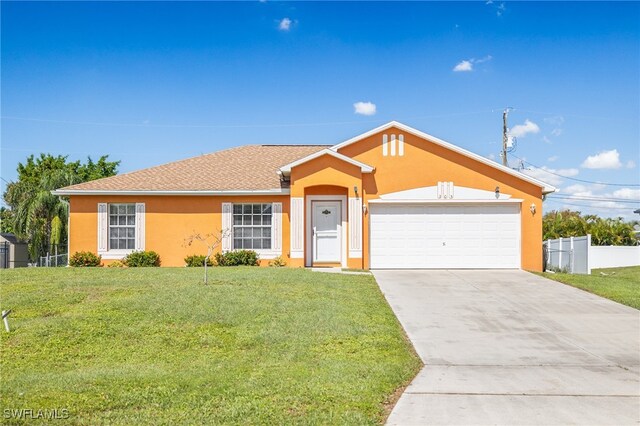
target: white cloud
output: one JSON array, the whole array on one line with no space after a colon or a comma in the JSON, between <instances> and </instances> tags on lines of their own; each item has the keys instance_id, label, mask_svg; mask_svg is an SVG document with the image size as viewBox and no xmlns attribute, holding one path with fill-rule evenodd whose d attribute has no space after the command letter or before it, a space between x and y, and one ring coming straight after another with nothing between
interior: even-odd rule
<instances>
[{"instance_id":1,"label":"white cloud","mask_svg":"<svg viewBox=\"0 0 640 426\"><path fill-rule=\"evenodd\" d=\"M556 128L551 131L551 135L555 136L553 137L557 137L559 136L563 133L563 129L559 128Z\"/></svg>"},{"instance_id":2,"label":"white cloud","mask_svg":"<svg viewBox=\"0 0 640 426\"><path fill-rule=\"evenodd\" d=\"M560 185L563 181L563 177L571 177L575 176L579 174L579 170L574 168L562 169L555 169L544 166L541 168L537 168L527 169L523 170L523 173L540 180L551 185L556 186Z\"/></svg>"},{"instance_id":3,"label":"white cloud","mask_svg":"<svg viewBox=\"0 0 640 426\"><path fill-rule=\"evenodd\" d=\"M376 106L374 103L370 102L364 102L360 101L362 102L357 102L353 104L354 108L354 113L357 114L370 116L368 115L374 115L376 112Z\"/></svg>"},{"instance_id":4,"label":"white cloud","mask_svg":"<svg viewBox=\"0 0 640 426\"><path fill-rule=\"evenodd\" d=\"M633 160L629 160L626 164L626 168L631 169L635 167L636 165L636 164Z\"/></svg>"},{"instance_id":5,"label":"white cloud","mask_svg":"<svg viewBox=\"0 0 640 426\"><path fill-rule=\"evenodd\" d=\"M559 156L555 155L550 157L546 160L549 162L554 162L558 160L559 158Z\"/></svg>"},{"instance_id":6,"label":"white cloud","mask_svg":"<svg viewBox=\"0 0 640 426\"><path fill-rule=\"evenodd\" d=\"M617 169L623 166L620 160L618 151L615 148L614 150L604 151L592 156L588 156L584 161L580 167L591 169Z\"/></svg>"},{"instance_id":7,"label":"white cloud","mask_svg":"<svg viewBox=\"0 0 640 426\"><path fill-rule=\"evenodd\" d=\"M485 157L491 160L495 160L496 158L495 154L491 153L489 154Z\"/></svg>"},{"instance_id":8,"label":"white cloud","mask_svg":"<svg viewBox=\"0 0 640 426\"><path fill-rule=\"evenodd\" d=\"M614 191L612 195L613 195L613 198L620 198L634 200L640 200L640 189L622 188Z\"/></svg>"},{"instance_id":9,"label":"white cloud","mask_svg":"<svg viewBox=\"0 0 640 426\"><path fill-rule=\"evenodd\" d=\"M464 60L460 62L453 68L454 73L455 72L468 72L473 70L473 63L468 60Z\"/></svg>"},{"instance_id":10,"label":"white cloud","mask_svg":"<svg viewBox=\"0 0 640 426\"><path fill-rule=\"evenodd\" d=\"M286 17L280 21L278 26L279 30L284 31L289 31L290 29L292 24L292 20L290 18Z\"/></svg>"},{"instance_id":11,"label":"white cloud","mask_svg":"<svg viewBox=\"0 0 640 426\"><path fill-rule=\"evenodd\" d=\"M562 193L571 195L576 196L576 195L581 196L590 196L592 195L592 191L586 186L582 184L574 184L560 190L559 192Z\"/></svg>"},{"instance_id":12,"label":"white cloud","mask_svg":"<svg viewBox=\"0 0 640 426\"><path fill-rule=\"evenodd\" d=\"M513 127L509 132L510 135L520 138L524 137L530 133L539 133L540 129L538 125L526 118L524 124L520 124Z\"/></svg>"},{"instance_id":13,"label":"white cloud","mask_svg":"<svg viewBox=\"0 0 640 426\"><path fill-rule=\"evenodd\" d=\"M552 142L546 135L542 137L542 141L547 144L552 144Z\"/></svg>"},{"instance_id":14,"label":"white cloud","mask_svg":"<svg viewBox=\"0 0 640 426\"><path fill-rule=\"evenodd\" d=\"M468 60L463 60L456 64L452 71L456 72L468 72L473 71L474 64L479 64L490 61L492 58L491 54L479 59L472 58Z\"/></svg>"}]
</instances>

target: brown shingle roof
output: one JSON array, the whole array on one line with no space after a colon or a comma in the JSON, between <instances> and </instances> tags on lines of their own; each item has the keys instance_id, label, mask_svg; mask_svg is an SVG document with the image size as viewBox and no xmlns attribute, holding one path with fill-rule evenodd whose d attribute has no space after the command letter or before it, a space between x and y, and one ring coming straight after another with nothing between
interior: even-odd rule
<instances>
[{"instance_id":1,"label":"brown shingle roof","mask_svg":"<svg viewBox=\"0 0 640 426\"><path fill-rule=\"evenodd\" d=\"M276 172L280 167L328 147L323 145L247 145L161 165L66 187L60 190L131 191L202 191L243 190L271 190L285 187Z\"/></svg>"}]
</instances>

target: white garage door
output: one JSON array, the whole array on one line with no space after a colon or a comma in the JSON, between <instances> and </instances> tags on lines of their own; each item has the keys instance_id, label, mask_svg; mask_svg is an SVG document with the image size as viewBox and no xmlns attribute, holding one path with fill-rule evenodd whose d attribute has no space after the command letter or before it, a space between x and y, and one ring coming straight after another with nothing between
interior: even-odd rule
<instances>
[{"instance_id":1,"label":"white garage door","mask_svg":"<svg viewBox=\"0 0 640 426\"><path fill-rule=\"evenodd\" d=\"M520 204L484 205L451 205L447 206L396 204L370 204L370 262L371 268L504 268L520 268Z\"/></svg>"}]
</instances>

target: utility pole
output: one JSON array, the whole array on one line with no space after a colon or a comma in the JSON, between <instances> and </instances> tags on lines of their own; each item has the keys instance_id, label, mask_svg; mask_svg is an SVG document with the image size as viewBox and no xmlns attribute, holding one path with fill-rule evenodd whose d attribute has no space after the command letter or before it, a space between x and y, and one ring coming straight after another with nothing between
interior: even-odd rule
<instances>
[{"instance_id":1,"label":"utility pole","mask_svg":"<svg viewBox=\"0 0 640 426\"><path fill-rule=\"evenodd\" d=\"M507 155L507 148L508 138L507 131L508 129L507 124L507 120L508 114L511 108L505 108L503 112L503 129L502 152L502 163L504 166L508 166Z\"/></svg>"}]
</instances>

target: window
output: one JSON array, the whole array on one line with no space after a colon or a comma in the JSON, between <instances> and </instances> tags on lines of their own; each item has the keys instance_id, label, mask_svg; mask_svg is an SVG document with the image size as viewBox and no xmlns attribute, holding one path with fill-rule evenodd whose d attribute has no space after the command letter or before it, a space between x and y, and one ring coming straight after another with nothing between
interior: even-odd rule
<instances>
[{"instance_id":1,"label":"window","mask_svg":"<svg viewBox=\"0 0 640 426\"><path fill-rule=\"evenodd\" d=\"M266 204L233 204L233 249L251 249L249 250L271 249L272 215L272 203Z\"/></svg>"},{"instance_id":2,"label":"window","mask_svg":"<svg viewBox=\"0 0 640 426\"><path fill-rule=\"evenodd\" d=\"M136 209L135 204L109 204L109 228L108 232L109 240L109 250L131 250L135 249L135 231Z\"/></svg>"}]
</instances>

